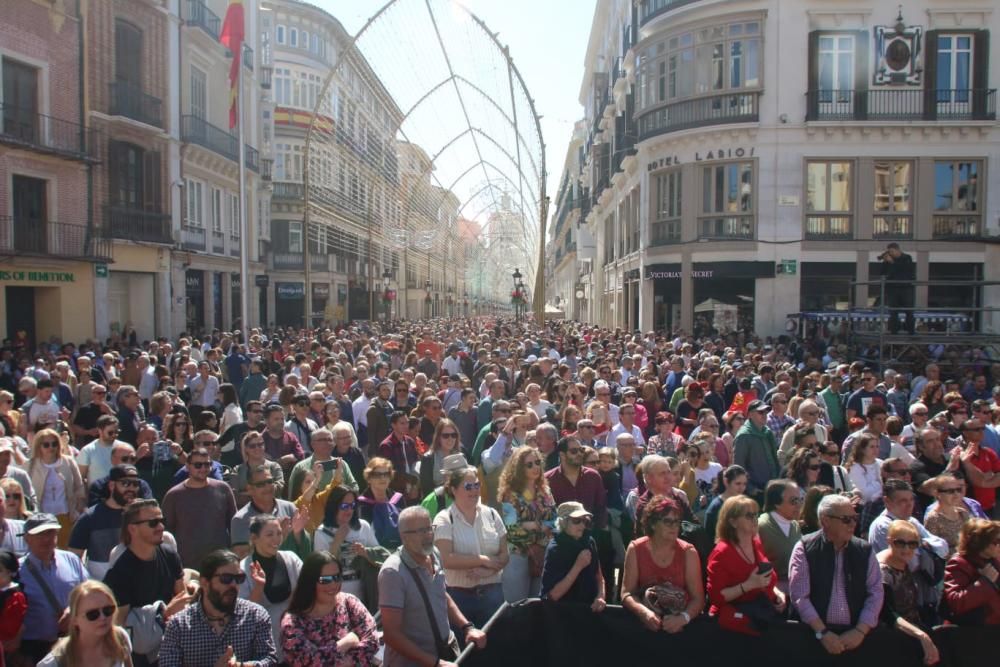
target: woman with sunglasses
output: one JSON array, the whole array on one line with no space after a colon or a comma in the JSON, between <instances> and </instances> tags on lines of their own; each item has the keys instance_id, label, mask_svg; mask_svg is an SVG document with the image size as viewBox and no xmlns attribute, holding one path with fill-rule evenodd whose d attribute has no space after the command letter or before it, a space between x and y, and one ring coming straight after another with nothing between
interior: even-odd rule
<instances>
[{"instance_id":1,"label":"woman with sunglasses","mask_svg":"<svg viewBox=\"0 0 1000 667\"><path fill-rule=\"evenodd\" d=\"M363 471L363 476L368 486L358 497L359 509L359 516L371 524L379 544L387 549L392 550L401 545L401 539L398 530L398 514L405 506L405 500L402 493L392 491L389 487L394 475L394 469L390 460L380 457L371 458Z\"/></svg>"},{"instance_id":2,"label":"woman with sunglasses","mask_svg":"<svg viewBox=\"0 0 1000 667\"><path fill-rule=\"evenodd\" d=\"M255 431L250 431L244 435L240 445L243 462L236 466L234 473L229 480L235 494L237 507L242 507L250 500L249 489L249 483L250 471L262 465L268 468L275 485L275 497L281 497L285 484L284 476L281 466L278 462L267 459L265 455L263 436Z\"/></svg>"},{"instance_id":3,"label":"woman with sunglasses","mask_svg":"<svg viewBox=\"0 0 1000 667\"><path fill-rule=\"evenodd\" d=\"M919 587L909 564L921 543L920 535L915 527L906 520L894 520L889 526L887 535L889 547L877 554L882 576L884 595L880 618L884 624L920 641L924 656L924 665L934 665L940 659L938 651L928 632L935 623L933 610L926 610L921 604Z\"/></svg>"},{"instance_id":4,"label":"woman with sunglasses","mask_svg":"<svg viewBox=\"0 0 1000 667\"><path fill-rule=\"evenodd\" d=\"M27 470L36 491L39 511L56 515L61 527L57 543L59 547L65 549L68 542L72 525L86 507L86 491L80 471L73 457L63 451L63 443L59 434L54 429L44 429L37 432L32 440L32 445Z\"/></svg>"},{"instance_id":5,"label":"woman with sunglasses","mask_svg":"<svg viewBox=\"0 0 1000 667\"><path fill-rule=\"evenodd\" d=\"M239 596L264 607L271 619L272 634L281 660L280 627L281 621L299 577L303 561L292 551L278 550L284 539L281 521L278 517L267 514L259 514L250 521L250 554L241 561L240 566L245 578L239 586Z\"/></svg>"},{"instance_id":6,"label":"woman with sunglasses","mask_svg":"<svg viewBox=\"0 0 1000 667\"><path fill-rule=\"evenodd\" d=\"M953 555L958 546L962 527L969 520L971 515L964 501L966 485L964 480L957 477L954 473L944 472L931 480L934 495L938 501L929 508L924 517L924 525L927 530L947 541L950 549L949 556Z\"/></svg>"},{"instance_id":7,"label":"woman with sunglasses","mask_svg":"<svg viewBox=\"0 0 1000 667\"><path fill-rule=\"evenodd\" d=\"M9 477L4 477L0 479L0 490L2 490L4 495L5 518L9 520L23 521L27 519L29 515L27 504L27 495L18 481Z\"/></svg>"},{"instance_id":8,"label":"woman with sunglasses","mask_svg":"<svg viewBox=\"0 0 1000 667\"><path fill-rule=\"evenodd\" d=\"M379 637L374 619L357 598L342 590L342 571L339 561L328 552L318 551L309 555L305 560L287 612L282 620L280 646L284 652L284 658L289 667L319 667L327 665L350 665L358 667L369 667L376 664L375 657L379 649Z\"/></svg>"},{"instance_id":9,"label":"woman with sunglasses","mask_svg":"<svg viewBox=\"0 0 1000 667\"><path fill-rule=\"evenodd\" d=\"M621 589L623 607L638 617L645 627L653 632L662 631L673 634L679 632L702 612L705 600L699 555L693 545L679 539L682 511L673 499L659 495L648 500L639 525L644 537L633 540L626 550Z\"/></svg>"},{"instance_id":10,"label":"woman with sunglasses","mask_svg":"<svg viewBox=\"0 0 1000 667\"><path fill-rule=\"evenodd\" d=\"M164 421L163 434L164 440L174 442L180 445L185 452L190 452L193 446L193 436L194 432L191 420L188 414L182 413L175 413L171 415L167 415Z\"/></svg>"},{"instance_id":11,"label":"woman with sunglasses","mask_svg":"<svg viewBox=\"0 0 1000 667\"><path fill-rule=\"evenodd\" d=\"M708 559L707 591L711 606L710 613L717 618L721 628L752 635L757 635L779 619L786 606L786 596L777 588L778 576L776 570L767 558L758 534L758 504L748 496L737 496L727 500L720 511L716 532L717 542Z\"/></svg>"},{"instance_id":12,"label":"woman with sunglasses","mask_svg":"<svg viewBox=\"0 0 1000 667\"><path fill-rule=\"evenodd\" d=\"M800 496L804 497L807 490L818 483L822 466L819 454L812 448L799 448L792 456L786 468L785 478L795 482L800 490Z\"/></svg>"},{"instance_id":13,"label":"woman with sunglasses","mask_svg":"<svg viewBox=\"0 0 1000 667\"><path fill-rule=\"evenodd\" d=\"M502 582L504 597L509 603L538 595L541 586L542 568L546 548L551 538L555 512L555 505L544 474L544 458L536 448L524 446L514 450L501 473L498 484L498 498L506 527L510 554L509 561L503 572Z\"/></svg>"},{"instance_id":14,"label":"woman with sunglasses","mask_svg":"<svg viewBox=\"0 0 1000 667\"><path fill-rule=\"evenodd\" d=\"M314 545L316 550L329 552L335 556L342 566L343 583L342 590L360 599L369 610L377 609L377 574L379 568L389 554L388 550L380 546L371 524L359 516L357 494L346 487L338 486L328 496L324 510L323 521L314 534Z\"/></svg>"},{"instance_id":15,"label":"woman with sunglasses","mask_svg":"<svg viewBox=\"0 0 1000 667\"><path fill-rule=\"evenodd\" d=\"M482 628L504 601L501 583L503 570L508 562L507 529L499 513L491 507L480 503L480 482L476 468L470 466L452 471L445 484L445 493L453 498L453 504L433 518L434 542L440 553L449 595L468 620Z\"/></svg>"},{"instance_id":16,"label":"woman with sunglasses","mask_svg":"<svg viewBox=\"0 0 1000 667\"><path fill-rule=\"evenodd\" d=\"M69 594L68 633L55 644L49 653L38 663L39 667L58 667L80 665L91 667L131 667L131 643L127 630L114 624L114 616L117 610L117 603L111 590L103 583L93 580L87 580L75 587Z\"/></svg>"},{"instance_id":17,"label":"woman with sunglasses","mask_svg":"<svg viewBox=\"0 0 1000 667\"><path fill-rule=\"evenodd\" d=\"M798 409L797 421L784 431L782 435L778 453L779 462L784 465L791 457L796 447L801 445L804 435L798 435L802 429L811 432L815 442L825 442L828 436L828 432L825 426L819 422L821 412L817 403L812 400L803 400Z\"/></svg>"},{"instance_id":18,"label":"woman with sunglasses","mask_svg":"<svg viewBox=\"0 0 1000 667\"><path fill-rule=\"evenodd\" d=\"M605 595L605 583L600 565L596 542L590 532L592 516L579 502L565 502L556 509L555 533L545 549L540 595L551 600L590 605L592 611L599 612L606 608Z\"/></svg>"},{"instance_id":19,"label":"woman with sunglasses","mask_svg":"<svg viewBox=\"0 0 1000 667\"><path fill-rule=\"evenodd\" d=\"M445 457L461 452L461 437L457 426L452 420L442 417L438 422L435 428L429 450L421 457L417 469L419 477L420 498L424 497L443 483L442 467Z\"/></svg>"}]
</instances>

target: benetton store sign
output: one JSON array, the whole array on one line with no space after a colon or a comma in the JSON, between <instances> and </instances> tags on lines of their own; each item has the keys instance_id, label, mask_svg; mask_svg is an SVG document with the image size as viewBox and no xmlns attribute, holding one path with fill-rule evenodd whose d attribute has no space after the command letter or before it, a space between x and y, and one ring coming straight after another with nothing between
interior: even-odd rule
<instances>
[{"instance_id":1,"label":"benetton store sign","mask_svg":"<svg viewBox=\"0 0 1000 667\"><path fill-rule=\"evenodd\" d=\"M0 280L9 281L9 280L54 283L64 283L75 282L75 274L71 272L49 271L24 271L18 270L12 271L0 270Z\"/></svg>"},{"instance_id":2,"label":"benetton store sign","mask_svg":"<svg viewBox=\"0 0 1000 667\"><path fill-rule=\"evenodd\" d=\"M734 278L773 278L775 274L775 262L735 261L733 262L697 262L692 264L691 270L687 272L683 271L681 263L668 263L647 265L644 269L645 279L650 280L678 280L688 276L693 279Z\"/></svg>"}]
</instances>

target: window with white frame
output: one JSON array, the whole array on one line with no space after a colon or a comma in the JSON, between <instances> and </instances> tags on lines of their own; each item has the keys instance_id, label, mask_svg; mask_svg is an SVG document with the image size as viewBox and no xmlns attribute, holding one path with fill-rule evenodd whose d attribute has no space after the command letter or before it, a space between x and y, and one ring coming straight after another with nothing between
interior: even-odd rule
<instances>
[{"instance_id":1,"label":"window with white frame","mask_svg":"<svg viewBox=\"0 0 1000 667\"><path fill-rule=\"evenodd\" d=\"M288 221L288 249L289 253L303 253L302 223L300 221Z\"/></svg>"},{"instance_id":2,"label":"window with white frame","mask_svg":"<svg viewBox=\"0 0 1000 667\"><path fill-rule=\"evenodd\" d=\"M668 171L657 173L653 178L654 197L653 204L654 215L651 224L651 245L661 245L681 242L682 174L680 168Z\"/></svg>"},{"instance_id":3,"label":"window with white frame","mask_svg":"<svg viewBox=\"0 0 1000 667\"><path fill-rule=\"evenodd\" d=\"M289 30L289 45L293 47L298 47L298 29L292 26Z\"/></svg>"},{"instance_id":4,"label":"window with white frame","mask_svg":"<svg viewBox=\"0 0 1000 667\"><path fill-rule=\"evenodd\" d=\"M310 34L307 30L302 30L300 35L301 45L302 48L308 50L310 43Z\"/></svg>"},{"instance_id":5,"label":"window with white frame","mask_svg":"<svg viewBox=\"0 0 1000 667\"><path fill-rule=\"evenodd\" d=\"M852 180L853 164L847 160L825 161L807 161L806 170L805 217L805 238L851 238L853 234Z\"/></svg>"},{"instance_id":6,"label":"window with white frame","mask_svg":"<svg viewBox=\"0 0 1000 667\"><path fill-rule=\"evenodd\" d=\"M228 209L229 227L231 236L236 237L240 237L239 200L238 195L230 193L228 196Z\"/></svg>"},{"instance_id":7,"label":"window with white frame","mask_svg":"<svg viewBox=\"0 0 1000 667\"><path fill-rule=\"evenodd\" d=\"M913 230L912 221L912 195L913 163L908 161L875 160L874 167L873 238L911 238Z\"/></svg>"},{"instance_id":8,"label":"window with white frame","mask_svg":"<svg viewBox=\"0 0 1000 667\"><path fill-rule=\"evenodd\" d=\"M699 218L699 238L710 239L729 239L752 240L755 234L755 213L754 162L728 162L702 168L701 180L702 196L701 212Z\"/></svg>"},{"instance_id":9,"label":"window with white frame","mask_svg":"<svg viewBox=\"0 0 1000 667\"><path fill-rule=\"evenodd\" d=\"M207 102L207 74L202 70L192 64L190 71L190 114L200 119L207 119L208 115Z\"/></svg>"},{"instance_id":10,"label":"window with white frame","mask_svg":"<svg viewBox=\"0 0 1000 667\"><path fill-rule=\"evenodd\" d=\"M203 183L190 179L185 179L185 188L187 195L186 222L186 226L199 228L204 226L203 207Z\"/></svg>"},{"instance_id":11,"label":"window with white frame","mask_svg":"<svg viewBox=\"0 0 1000 667\"><path fill-rule=\"evenodd\" d=\"M222 232L223 228L222 211L222 190L213 187L211 188L210 211L210 220L212 230L216 232Z\"/></svg>"},{"instance_id":12,"label":"window with white frame","mask_svg":"<svg viewBox=\"0 0 1000 667\"><path fill-rule=\"evenodd\" d=\"M286 27L280 24L276 26L276 42L282 45L286 43L285 34L286 36Z\"/></svg>"}]
</instances>

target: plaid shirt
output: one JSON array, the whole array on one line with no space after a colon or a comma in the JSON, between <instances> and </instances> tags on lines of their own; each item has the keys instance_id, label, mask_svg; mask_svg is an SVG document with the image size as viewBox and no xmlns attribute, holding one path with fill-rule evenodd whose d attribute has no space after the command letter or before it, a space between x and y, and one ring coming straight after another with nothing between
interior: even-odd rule
<instances>
[{"instance_id":1,"label":"plaid shirt","mask_svg":"<svg viewBox=\"0 0 1000 667\"><path fill-rule=\"evenodd\" d=\"M766 426L775 435L775 439L780 442L783 434L787 428L795 423L795 420L787 414L779 416L773 412L769 412L766 421Z\"/></svg>"},{"instance_id":2,"label":"plaid shirt","mask_svg":"<svg viewBox=\"0 0 1000 667\"><path fill-rule=\"evenodd\" d=\"M159 667L213 667L217 660L223 656L227 646L232 646L235 660L242 665L257 667L276 667L279 663L273 639L269 614L262 606L238 597L234 613L222 633L215 633L205 615L200 601L192 604L171 618L166 626L159 654Z\"/></svg>"}]
</instances>

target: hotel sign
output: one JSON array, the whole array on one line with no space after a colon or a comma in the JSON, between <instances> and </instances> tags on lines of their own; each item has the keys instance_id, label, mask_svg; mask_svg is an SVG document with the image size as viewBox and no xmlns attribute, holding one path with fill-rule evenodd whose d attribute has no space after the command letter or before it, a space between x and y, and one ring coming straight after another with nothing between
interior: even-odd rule
<instances>
[{"instance_id":1,"label":"hotel sign","mask_svg":"<svg viewBox=\"0 0 1000 667\"><path fill-rule=\"evenodd\" d=\"M755 157L755 147L738 147L734 148L724 148L700 149L694 152L693 162L751 158ZM670 155L652 161L647 164L647 171L653 171L672 166L678 166L683 163L678 155Z\"/></svg>"}]
</instances>

